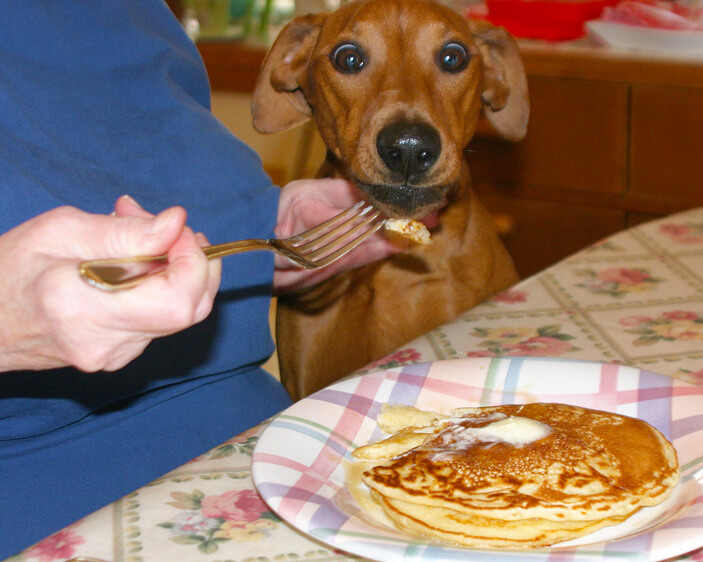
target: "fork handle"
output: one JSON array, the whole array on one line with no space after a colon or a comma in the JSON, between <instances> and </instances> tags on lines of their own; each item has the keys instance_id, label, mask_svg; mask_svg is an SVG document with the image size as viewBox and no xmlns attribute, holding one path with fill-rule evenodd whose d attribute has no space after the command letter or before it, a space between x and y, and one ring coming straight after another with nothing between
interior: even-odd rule
<instances>
[{"instance_id":1,"label":"fork handle","mask_svg":"<svg viewBox=\"0 0 703 562\"><path fill-rule=\"evenodd\" d=\"M114 291L135 287L153 275L164 274L168 265L168 258L166 254L155 256L138 256L127 258L111 258L82 261L79 265L79 275L90 284L103 290ZM216 259L242 252L270 248L269 240L251 239L206 246L201 249L208 259Z\"/></svg>"},{"instance_id":2,"label":"fork handle","mask_svg":"<svg viewBox=\"0 0 703 562\"><path fill-rule=\"evenodd\" d=\"M249 239L218 244L203 247L202 250L208 259L214 259L224 257L245 251L260 250L269 248L270 246L269 240L259 239Z\"/></svg>"}]
</instances>

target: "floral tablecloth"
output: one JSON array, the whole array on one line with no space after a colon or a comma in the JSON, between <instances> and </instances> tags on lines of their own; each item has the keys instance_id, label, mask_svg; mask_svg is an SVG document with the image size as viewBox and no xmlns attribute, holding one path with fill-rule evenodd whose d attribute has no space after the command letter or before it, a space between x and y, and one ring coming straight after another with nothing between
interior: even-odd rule
<instances>
[{"instance_id":1,"label":"floral tablecloth","mask_svg":"<svg viewBox=\"0 0 703 562\"><path fill-rule=\"evenodd\" d=\"M618 234L588 248L526 280L368 367L366 371L411 363L470 356L551 356L629 364L703 385L703 207L652 222ZM50 537L10 560L52 562L83 556L118 562L170 562L177 560L192 562L346 561L358 559L303 536L276 517L257 495L251 480L251 454L264 423L236 437L157 480ZM703 561L703 549L679 559Z\"/></svg>"}]
</instances>

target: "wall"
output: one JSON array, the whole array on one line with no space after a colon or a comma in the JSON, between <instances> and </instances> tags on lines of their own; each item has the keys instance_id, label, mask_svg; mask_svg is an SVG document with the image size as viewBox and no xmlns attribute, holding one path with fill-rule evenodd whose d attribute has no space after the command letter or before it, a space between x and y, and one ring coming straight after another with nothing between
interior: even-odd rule
<instances>
[{"instance_id":1,"label":"wall","mask_svg":"<svg viewBox=\"0 0 703 562\"><path fill-rule=\"evenodd\" d=\"M273 134L261 134L253 128L250 110L251 95L231 92L214 91L212 95L212 109L214 114L239 138L255 149L262 159L265 168L276 184L283 185L296 177L312 175L324 158L324 148L319 138L311 126L302 125L291 130Z\"/></svg>"}]
</instances>

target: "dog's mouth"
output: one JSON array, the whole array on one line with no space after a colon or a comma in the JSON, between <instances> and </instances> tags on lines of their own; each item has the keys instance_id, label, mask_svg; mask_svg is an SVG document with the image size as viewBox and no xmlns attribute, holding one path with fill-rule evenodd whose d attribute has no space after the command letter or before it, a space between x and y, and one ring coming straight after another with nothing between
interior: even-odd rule
<instances>
[{"instance_id":1,"label":"dog's mouth","mask_svg":"<svg viewBox=\"0 0 703 562\"><path fill-rule=\"evenodd\" d=\"M449 186L429 187L402 185L370 184L357 181L356 185L366 194L371 203L389 217L398 218L409 218L423 221L430 229L437 224L438 211L446 205Z\"/></svg>"}]
</instances>

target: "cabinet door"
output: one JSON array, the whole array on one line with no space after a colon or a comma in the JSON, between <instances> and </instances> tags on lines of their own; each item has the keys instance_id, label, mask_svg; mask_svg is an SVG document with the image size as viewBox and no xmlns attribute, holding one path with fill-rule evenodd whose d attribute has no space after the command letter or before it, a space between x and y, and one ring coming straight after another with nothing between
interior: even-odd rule
<instances>
[{"instance_id":1,"label":"cabinet door","mask_svg":"<svg viewBox=\"0 0 703 562\"><path fill-rule=\"evenodd\" d=\"M515 262L519 275L524 278L540 271L558 261L626 227L625 212L579 205L505 197L491 194L479 193L480 199L498 221L502 239Z\"/></svg>"},{"instance_id":2,"label":"cabinet door","mask_svg":"<svg viewBox=\"0 0 703 562\"><path fill-rule=\"evenodd\" d=\"M631 189L634 194L669 200L675 200L691 206L703 204L703 89L634 85L632 91Z\"/></svg>"},{"instance_id":3,"label":"cabinet door","mask_svg":"<svg viewBox=\"0 0 703 562\"><path fill-rule=\"evenodd\" d=\"M468 158L475 182L535 188L547 188L599 193L621 193L627 189L627 165L628 91L627 84L621 83L529 77L531 108L527 137L515 145L496 138L477 135L469 147Z\"/></svg>"}]
</instances>

